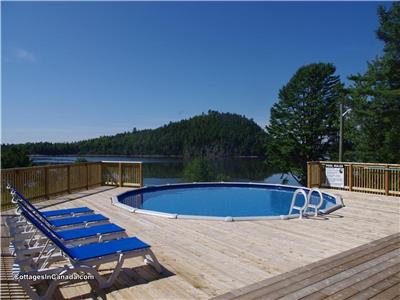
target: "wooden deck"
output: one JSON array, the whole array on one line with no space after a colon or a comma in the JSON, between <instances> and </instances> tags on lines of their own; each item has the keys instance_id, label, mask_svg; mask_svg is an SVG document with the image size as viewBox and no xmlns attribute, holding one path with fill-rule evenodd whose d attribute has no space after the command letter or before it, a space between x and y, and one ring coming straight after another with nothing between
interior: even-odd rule
<instances>
[{"instance_id":1,"label":"wooden deck","mask_svg":"<svg viewBox=\"0 0 400 300\"><path fill-rule=\"evenodd\" d=\"M306 299L390 299L400 296L400 234L395 234L363 245L294 270L224 294L214 298L215 300L242 299Z\"/></svg>"},{"instance_id":2,"label":"wooden deck","mask_svg":"<svg viewBox=\"0 0 400 300\"><path fill-rule=\"evenodd\" d=\"M270 280L278 280L290 275L289 271L306 266L304 270L315 268L321 263L311 264L337 254L343 259L349 255L351 259L335 267L325 260L326 265L322 272L336 272L339 277L330 277L340 279L344 272L349 279L330 283L327 277L328 285L335 287L343 286L348 296L365 285L371 287L370 292L378 283L382 290L390 284L383 279L390 273L396 271L387 281L391 281L398 279L399 250L389 242L393 238L387 238L388 246L369 254L367 250L372 245L380 247L376 242L358 249L368 257L354 257L346 251L373 241L398 233L400 228L399 218L400 198L340 191L329 191L343 196L346 207L331 214L324 218L313 218L301 220L282 220L230 222L170 219L145 215L133 214L111 205L110 197L128 189L126 188L100 188L66 196L43 203L52 204L49 209L83 206L88 206L110 217L111 221L126 228L129 235L135 235L151 245L153 250L165 269L163 274L159 275L139 259L130 259L113 287L104 291L98 290L92 291L89 284L82 282L63 285L55 297L57 299L69 298L146 299L209 299L262 281L267 284L269 279L277 275L281 276ZM24 295L19 287L10 277L8 272L13 257L2 257L2 298L22 299ZM326 293L318 294L320 287L317 283L324 280L323 274L319 276L321 272L305 278L302 284L314 289L312 293L308 290L304 297L312 296L317 298ZM372 281L360 281L346 272L356 272L368 277ZM7 255L5 248L7 241L6 231L2 229L2 240L3 254ZM376 268L370 276L364 271L373 264ZM106 274L110 271L113 265L105 265L102 269ZM287 285L274 291L278 294L287 290ZM386 290L390 293L395 291L396 287ZM294 296L287 299L299 299ZM388 263L393 263L393 269ZM334 288L327 290L332 292Z\"/></svg>"}]
</instances>

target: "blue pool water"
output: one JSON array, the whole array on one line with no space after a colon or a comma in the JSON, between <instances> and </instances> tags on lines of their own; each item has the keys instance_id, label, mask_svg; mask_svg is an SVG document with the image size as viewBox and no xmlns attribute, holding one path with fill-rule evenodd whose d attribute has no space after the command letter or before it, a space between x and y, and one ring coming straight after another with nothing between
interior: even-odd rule
<instances>
[{"instance_id":1,"label":"blue pool water","mask_svg":"<svg viewBox=\"0 0 400 300\"><path fill-rule=\"evenodd\" d=\"M273 216L288 215L295 187L288 187L268 185L228 184L187 184L183 185L176 185L145 188L128 192L118 197L119 202L135 208L167 213L182 215L209 216L222 217L230 216L235 217L266 216ZM336 199L330 195L324 194L324 202L321 208L322 210L335 204ZM304 203L303 196L298 196L296 204L300 205ZM318 201L319 198L313 196L312 201Z\"/></svg>"}]
</instances>

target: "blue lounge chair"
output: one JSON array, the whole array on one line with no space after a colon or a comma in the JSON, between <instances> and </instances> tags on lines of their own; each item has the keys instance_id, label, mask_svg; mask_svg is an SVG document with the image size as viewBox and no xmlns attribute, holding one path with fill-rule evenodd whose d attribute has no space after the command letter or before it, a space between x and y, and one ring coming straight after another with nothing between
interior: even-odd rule
<instances>
[{"instance_id":1,"label":"blue lounge chair","mask_svg":"<svg viewBox=\"0 0 400 300\"><path fill-rule=\"evenodd\" d=\"M36 207L15 190L11 190L11 194L13 195L13 202L18 204L18 205L23 207L37 215L45 221L49 223L53 228L58 228L68 226L86 226L91 223L98 222L106 222L110 220L108 218L100 214L93 214L81 215L73 217L50 219L46 217L44 213L36 208Z\"/></svg>"},{"instance_id":2,"label":"blue lounge chair","mask_svg":"<svg viewBox=\"0 0 400 300\"><path fill-rule=\"evenodd\" d=\"M125 229L115 224L106 224L102 225L98 225L82 229L74 229L59 231L54 231L55 235L62 241L71 245L77 245L88 244L96 242L102 242L127 236ZM17 255L18 252L21 257L32 256L42 252L45 246L47 239L45 236L37 236L37 231L31 231L29 236L25 238L10 241L9 249L11 255Z\"/></svg>"},{"instance_id":3,"label":"blue lounge chair","mask_svg":"<svg viewBox=\"0 0 400 300\"><path fill-rule=\"evenodd\" d=\"M81 215L74 217L52 219L48 219L44 213L39 210L14 189L10 188L14 203L17 203L19 210L25 209L35 214L50 227L57 230L64 229L58 233L58 237L73 244L78 243L87 243L118 238L126 236L125 230L114 224L105 224L109 219L101 215L91 214ZM37 235L37 230L34 230L31 225L26 223L25 219L19 216L18 221L14 218L6 220L10 232L14 237L9 246L10 253L15 255L17 249L25 249L29 247L40 251L42 246L43 237ZM78 230L70 229L85 226L85 229ZM67 231L65 226L69 226ZM103 224L103 226L98 224Z\"/></svg>"},{"instance_id":4,"label":"blue lounge chair","mask_svg":"<svg viewBox=\"0 0 400 300\"><path fill-rule=\"evenodd\" d=\"M106 217L100 214L94 214L92 215L88 215L58 219L48 219L46 218L49 223L55 228L57 228L67 226L84 224L87 225L88 223L104 221L109 221L109 218Z\"/></svg>"},{"instance_id":5,"label":"blue lounge chair","mask_svg":"<svg viewBox=\"0 0 400 300\"><path fill-rule=\"evenodd\" d=\"M29 211L24 210L22 214L28 221L46 236L52 248L47 253L46 259L42 260L36 260L35 263L21 264L17 261L18 267L14 269L14 275L30 297L35 298L39 298L39 296L31 286L39 282L30 279L29 275L38 276L51 274L67 276L74 273L84 273L92 276L98 283L101 288L106 288L111 286L120 272L125 259L133 257L141 256L145 259L145 263L152 265L158 272L162 271L160 264L148 244L135 237L126 238L99 243L94 243L81 246L69 247L61 240L57 237L54 231L44 224L36 215ZM49 263L51 256L59 249L69 261L69 265L64 265L64 267L57 267L51 268ZM108 262L117 262L113 272L108 278L101 276L97 270L100 265ZM57 285L62 279L58 278L50 283L45 293L40 298L47 299L51 298Z\"/></svg>"},{"instance_id":6,"label":"blue lounge chair","mask_svg":"<svg viewBox=\"0 0 400 300\"><path fill-rule=\"evenodd\" d=\"M53 232L60 240L71 245L93 243L127 236L125 230L121 227L114 224L108 224L96 225L89 227L55 231L46 220L42 220L43 225ZM42 235L38 234L38 229L34 230L31 228L22 232L11 232L14 238L10 243L9 249L12 255L16 255L18 250L23 250L30 249L26 251L19 251L20 256L30 255L34 255L42 252L44 247L46 238ZM23 213L29 213L28 208L23 204L21 204L20 208Z\"/></svg>"},{"instance_id":7,"label":"blue lounge chair","mask_svg":"<svg viewBox=\"0 0 400 300\"><path fill-rule=\"evenodd\" d=\"M76 208L63 209L55 210L41 211L41 212L44 216L48 218L55 217L68 216L72 216L84 214L89 214L94 212L93 210L87 207L78 207ZM14 192L19 198L30 206L35 206L27 199L14 188L10 185L8 183L7 188L7 189Z\"/></svg>"},{"instance_id":8,"label":"blue lounge chair","mask_svg":"<svg viewBox=\"0 0 400 300\"><path fill-rule=\"evenodd\" d=\"M53 219L48 219L38 210L33 206L24 201L19 198L14 199L14 201L18 206L20 211L29 211L36 215L43 222L52 229L60 230L66 227L72 230L71 228L80 228L82 227L87 228L91 225L99 225L109 221L110 220L102 215L95 214L73 217ZM15 236L14 240L10 245L11 254L15 252L15 248L24 245L30 245L40 241L34 238L36 234L37 230L33 230L31 225L20 219L19 222L11 222L12 226L9 225L9 231ZM96 232L99 236L96 237L101 239L104 235L112 233L118 229L113 226L99 228L103 231ZM123 231L121 227L119 231Z\"/></svg>"},{"instance_id":9,"label":"blue lounge chair","mask_svg":"<svg viewBox=\"0 0 400 300\"><path fill-rule=\"evenodd\" d=\"M98 241L102 241L103 235L110 234L121 233L125 233L125 229L115 224L111 223L109 224L97 225L86 228L80 229L82 228L58 231L54 231L55 235L61 240L66 242L75 240L91 238L92 237L97 237Z\"/></svg>"},{"instance_id":10,"label":"blue lounge chair","mask_svg":"<svg viewBox=\"0 0 400 300\"><path fill-rule=\"evenodd\" d=\"M41 211L41 212L44 216L48 218L52 217L56 217L69 215L70 216L74 216L78 214L86 214L95 212L93 210L88 208L89 207L78 207L76 208L63 209L55 210Z\"/></svg>"},{"instance_id":11,"label":"blue lounge chair","mask_svg":"<svg viewBox=\"0 0 400 300\"><path fill-rule=\"evenodd\" d=\"M71 241L75 240L92 238L96 238L96 240L101 241L104 235L111 234L125 234L125 229L117 225L112 223L107 224L95 225L89 227L68 229L53 231L55 235L63 241ZM27 209L21 205L21 211L27 212ZM43 219L43 223L47 225L44 220ZM48 222L51 224L53 222Z\"/></svg>"}]
</instances>

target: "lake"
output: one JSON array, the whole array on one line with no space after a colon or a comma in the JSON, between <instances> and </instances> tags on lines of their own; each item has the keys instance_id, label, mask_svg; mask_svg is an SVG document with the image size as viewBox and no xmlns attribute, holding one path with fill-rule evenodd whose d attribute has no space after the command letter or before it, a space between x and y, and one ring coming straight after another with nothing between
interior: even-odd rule
<instances>
[{"instance_id":1,"label":"lake","mask_svg":"<svg viewBox=\"0 0 400 300\"><path fill-rule=\"evenodd\" d=\"M84 158L88 161L92 162L99 161L137 161L143 163L144 185L157 185L161 184L185 182L183 175L185 169L191 164L191 160L185 160L177 158L149 158L121 156L45 156L34 155L30 157L33 162L38 165L45 164L59 164L74 163L77 158ZM229 181L252 182L277 183L283 183L293 185L299 185L295 179L289 175L280 173L276 171L267 168L263 159L249 158L232 158L230 159L225 159L211 160L210 163L217 174L221 174Z\"/></svg>"}]
</instances>

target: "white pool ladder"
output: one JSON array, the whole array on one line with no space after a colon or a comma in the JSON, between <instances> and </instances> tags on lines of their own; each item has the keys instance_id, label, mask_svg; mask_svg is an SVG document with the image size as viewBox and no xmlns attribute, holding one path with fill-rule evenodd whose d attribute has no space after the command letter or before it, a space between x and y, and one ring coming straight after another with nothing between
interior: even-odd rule
<instances>
[{"instance_id":1,"label":"white pool ladder","mask_svg":"<svg viewBox=\"0 0 400 300\"><path fill-rule=\"evenodd\" d=\"M315 188L312 188L307 194L305 190L303 189L298 189L294 192L289 212L289 215L291 215L293 210L298 210L299 212L299 218L302 219L303 217L307 212L308 208L310 208L314 209L314 216L318 216L318 212L323 203L323 197L322 193L319 189ZM302 194L304 198L304 202L303 206L296 206L295 204L297 197L298 194ZM311 198L313 193L317 193L319 195L319 199L318 203L311 203Z\"/></svg>"},{"instance_id":2,"label":"white pool ladder","mask_svg":"<svg viewBox=\"0 0 400 300\"><path fill-rule=\"evenodd\" d=\"M321 191L317 188L313 188L309 191L307 201L307 209L310 208L314 209L314 216L318 216L318 212L323 203L323 196ZM319 196L319 202L315 204L312 204L311 202L311 198L313 193L317 193Z\"/></svg>"},{"instance_id":3,"label":"white pool ladder","mask_svg":"<svg viewBox=\"0 0 400 300\"><path fill-rule=\"evenodd\" d=\"M303 189L297 189L294 193L292 198L291 207L290 205L289 215L291 215L293 210L298 210L299 212L299 218L302 219L304 213L307 209L308 197L306 193ZM296 199L298 194L302 194L304 198L304 205L302 206L297 206L295 205Z\"/></svg>"}]
</instances>

